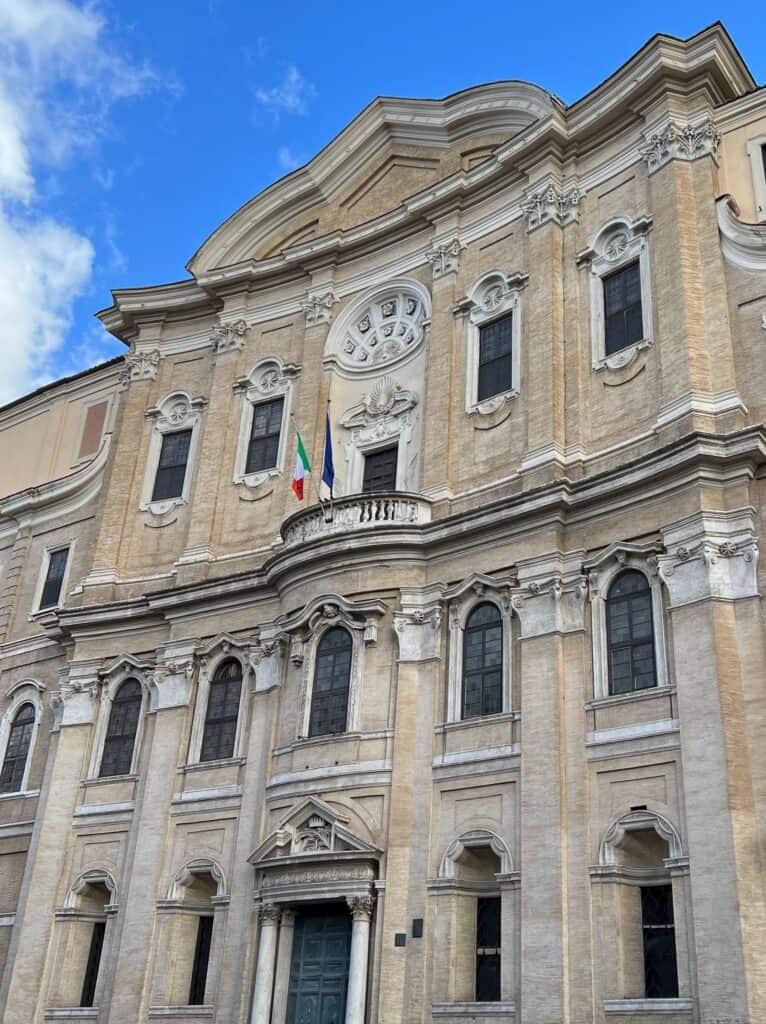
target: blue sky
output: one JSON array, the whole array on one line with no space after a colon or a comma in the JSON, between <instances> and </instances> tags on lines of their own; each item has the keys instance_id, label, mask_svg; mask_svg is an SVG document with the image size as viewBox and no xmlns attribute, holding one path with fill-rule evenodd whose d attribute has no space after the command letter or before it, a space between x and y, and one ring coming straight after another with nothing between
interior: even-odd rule
<instances>
[{"instance_id":1,"label":"blue sky","mask_svg":"<svg viewBox=\"0 0 766 1024\"><path fill-rule=\"evenodd\" d=\"M110 289L177 280L185 276L184 265L211 230L250 197L316 152L377 94L439 97L479 82L515 78L532 80L572 103L614 70L658 30L685 37L721 16L759 83L766 81L766 52L761 42L762 20L755 2L662 4L648 0L640 5L470 4L453 2L290 4L247 0L0 0L0 357L0 404L54 377L71 373L125 350L105 334L92 314L110 303Z\"/></svg>"}]
</instances>

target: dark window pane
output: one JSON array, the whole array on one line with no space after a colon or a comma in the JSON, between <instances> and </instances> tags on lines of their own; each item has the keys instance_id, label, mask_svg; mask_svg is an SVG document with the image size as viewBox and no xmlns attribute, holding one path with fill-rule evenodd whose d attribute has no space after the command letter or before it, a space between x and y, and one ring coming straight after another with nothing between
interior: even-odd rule
<instances>
[{"instance_id":1,"label":"dark window pane","mask_svg":"<svg viewBox=\"0 0 766 1024\"><path fill-rule=\"evenodd\" d=\"M94 923L80 1002L80 1007L92 1007L94 1003L95 993L103 946L106 924L102 921Z\"/></svg>"},{"instance_id":2,"label":"dark window pane","mask_svg":"<svg viewBox=\"0 0 766 1024\"><path fill-rule=\"evenodd\" d=\"M134 679L128 679L119 688L112 703L102 757L99 777L107 777L129 773L131 768L135 738L138 726L142 699L141 683Z\"/></svg>"},{"instance_id":3,"label":"dark window pane","mask_svg":"<svg viewBox=\"0 0 766 1024\"><path fill-rule=\"evenodd\" d=\"M511 389L512 385L512 314L509 314L479 328L479 358L477 400L481 401Z\"/></svg>"},{"instance_id":4,"label":"dark window pane","mask_svg":"<svg viewBox=\"0 0 766 1024\"><path fill-rule=\"evenodd\" d=\"M20 792L23 781L35 719L35 711L32 704L26 702L18 711L10 727L4 760L0 774L0 793Z\"/></svg>"},{"instance_id":5,"label":"dark window pane","mask_svg":"<svg viewBox=\"0 0 766 1024\"><path fill-rule=\"evenodd\" d=\"M60 597L69 551L68 547L50 553L47 572L39 607L43 609L53 607L59 604Z\"/></svg>"},{"instance_id":6,"label":"dark window pane","mask_svg":"<svg viewBox=\"0 0 766 1024\"><path fill-rule=\"evenodd\" d=\"M161 452L152 497L153 501L162 500L182 496L192 432L192 430L185 430L163 435Z\"/></svg>"},{"instance_id":7,"label":"dark window pane","mask_svg":"<svg viewBox=\"0 0 766 1024\"><path fill-rule=\"evenodd\" d=\"M283 415L284 399L280 398L254 406L252 425L245 470L248 474L274 468L277 464L280 438Z\"/></svg>"},{"instance_id":8,"label":"dark window pane","mask_svg":"<svg viewBox=\"0 0 766 1024\"><path fill-rule=\"evenodd\" d=\"M203 916L199 919L189 997L189 1005L204 1005L206 984L213 926L213 916Z\"/></svg>"},{"instance_id":9,"label":"dark window pane","mask_svg":"<svg viewBox=\"0 0 766 1024\"><path fill-rule=\"evenodd\" d=\"M347 630L340 627L333 627L322 636L317 649L309 728L309 736L339 733L346 731L352 651L352 639Z\"/></svg>"},{"instance_id":10,"label":"dark window pane","mask_svg":"<svg viewBox=\"0 0 766 1024\"><path fill-rule=\"evenodd\" d=\"M462 718L468 718L502 712L502 661L503 657L502 624L499 609L492 603L483 603L473 610L467 620L463 637L463 701Z\"/></svg>"},{"instance_id":11,"label":"dark window pane","mask_svg":"<svg viewBox=\"0 0 766 1024\"><path fill-rule=\"evenodd\" d=\"M501 963L501 897L478 897L477 902L476 952L476 1001L480 1002L499 1001L501 993L500 981Z\"/></svg>"},{"instance_id":12,"label":"dark window pane","mask_svg":"<svg viewBox=\"0 0 766 1024\"><path fill-rule=\"evenodd\" d=\"M605 345L606 355L610 355L641 340L643 336L640 269L639 262L637 261L603 278L605 319Z\"/></svg>"},{"instance_id":13,"label":"dark window pane","mask_svg":"<svg viewBox=\"0 0 766 1024\"><path fill-rule=\"evenodd\" d=\"M236 737L236 729L240 705L242 677L240 663L232 659L220 665L216 671L210 686L200 758L203 762L233 757Z\"/></svg>"},{"instance_id":14,"label":"dark window pane","mask_svg":"<svg viewBox=\"0 0 766 1024\"><path fill-rule=\"evenodd\" d=\"M396 491L396 479L398 447L394 446L369 453L365 456L364 465L364 473L362 487L362 492L389 491Z\"/></svg>"},{"instance_id":15,"label":"dark window pane","mask_svg":"<svg viewBox=\"0 0 766 1024\"><path fill-rule=\"evenodd\" d=\"M646 886L641 888L645 991L646 998L673 998L678 996L678 983L672 895L672 886L668 885Z\"/></svg>"},{"instance_id":16,"label":"dark window pane","mask_svg":"<svg viewBox=\"0 0 766 1024\"><path fill-rule=\"evenodd\" d=\"M643 574L634 570L626 570L617 577L610 587L606 602L607 636L610 693L618 694L656 686L655 645L654 639L651 590L647 579Z\"/></svg>"}]
</instances>

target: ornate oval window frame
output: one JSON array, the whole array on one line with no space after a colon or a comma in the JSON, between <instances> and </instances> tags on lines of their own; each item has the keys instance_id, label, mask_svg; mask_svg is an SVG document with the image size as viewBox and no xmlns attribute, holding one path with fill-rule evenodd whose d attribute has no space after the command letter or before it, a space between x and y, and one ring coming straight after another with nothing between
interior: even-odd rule
<instances>
[{"instance_id":1,"label":"ornate oval window frame","mask_svg":"<svg viewBox=\"0 0 766 1024\"><path fill-rule=\"evenodd\" d=\"M328 336L323 360L325 367L333 367L344 377L378 375L383 368L387 371L407 361L422 349L430 323L431 311L431 296L427 288L416 279L398 278L366 291L350 304L334 323Z\"/></svg>"}]
</instances>

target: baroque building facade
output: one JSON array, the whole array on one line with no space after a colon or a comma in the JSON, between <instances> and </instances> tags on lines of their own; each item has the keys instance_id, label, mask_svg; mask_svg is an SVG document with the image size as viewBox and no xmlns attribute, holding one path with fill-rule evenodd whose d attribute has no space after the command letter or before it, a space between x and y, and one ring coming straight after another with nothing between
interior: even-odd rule
<instances>
[{"instance_id":1,"label":"baroque building facade","mask_svg":"<svg viewBox=\"0 0 766 1024\"><path fill-rule=\"evenodd\" d=\"M766 97L718 23L686 40L657 35L600 86L570 106L536 85L500 81L435 101L378 98L314 159L247 203L201 244L183 282L115 292L101 322L128 347L127 355L0 409L2 494L0 509L0 1015L6 1024L69 1021L247 1024L651 1024L761 1024L766 1018L766 652L759 539L764 530L766 417ZM314 469L302 504L290 488L299 430ZM327 419L334 446L335 498L318 491Z\"/></svg>"}]
</instances>

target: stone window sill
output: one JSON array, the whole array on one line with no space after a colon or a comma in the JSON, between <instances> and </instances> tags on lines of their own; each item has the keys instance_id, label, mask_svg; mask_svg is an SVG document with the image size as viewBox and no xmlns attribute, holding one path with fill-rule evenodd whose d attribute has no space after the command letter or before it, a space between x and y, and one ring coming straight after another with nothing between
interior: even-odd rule
<instances>
[{"instance_id":1,"label":"stone window sill","mask_svg":"<svg viewBox=\"0 0 766 1024\"><path fill-rule=\"evenodd\" d=\"M44 1012L44 1020L67 1021L94 1021L98 1018L99 1009L96 1007L62 1007L60 1008L47 1008Z\"/></svg>"},{"instance_id":2,"label":"stone window sill","mask_svg":"<svg viewBox=\"0 0 766 1024\"><path fill-rule=\"evenodd\" d=\"M585 710L596 710L617 705L622 705L646 700L666 698L675 695L676 691L674 686L657 686L622 694L615 694L596 698L585 703Z\"/></svg>"},{"instance_id":3,"label":"stone window sill","mask_svg":"<svg viewBox=\"0 0 766 1024\"><path fill-rule=\"evenodd\" d=\"M232 758L227 758L181 765L177 767L177 771L183 774L231 766L240 766L246 764L246 758L242 757L234 757Z\"/></svg>"},{"instance_id":4,"label":"stone window sill","mask_svg":"<svg viewBox=\"0 0 766 1024\"><path fill-rule=\"evenodd\" d=\"M686 1012L691 1013L693 1009L693 1000L683 998L626 998L605 1000L603 1006L606 1014L635 1015L655 1014L660 1015Z\"/></svg>"},{"instance_id":5,"label":"stone window sill","mask_svg":"<svg viewBox=\"0 0 766 1024\"><path fill-rule=\"evenodd\" d=\"M152 1020L163 1019L179 1020L205 1018L212 1018L215 1013L215 1006L210 1004L202 1005L179 1005L153 1006L149 1008L148 1018Z\"/></svg>"},{"instance_id":6,"label":"stone window sill","mask_svg":"<svg viewBox=\"0 0 766 1024\"><path fill-rule=\"evenodd\" d=\"M39 788L34 790L23 790L0 794L0 802L13 799L25 799L38 797L40 793Z\"/></svg>"},{"instance_id":7,"label":"stone window sill","mask_svg":"<svg viewBox=\"0 0 766 1024\"><path fill-rule=\"evenodd\" d=\"M478 1019L483 1018L501 1020L510 1017L515 1017L515 1006L513 1001L485 1002L468 1001L464 1002L438 1003L432 1004L432 1016L434 1020L467 1017Z\"/></svg>"},{"instance_id":8,"label":"stone window sill","mask_svg":"<svg viewBox=\"0 0 766 1024\"><path fill-rule=\"evenodd\" d=\"M507 721L510 722L520 720L521 716L520 712L516 711L506 711L491 715L487 715L475 716L457 721L438 724L434 727L434 732L438 734L466 729L483 725L491 725Z\"/></svg>"},{"instance_id":9,"label":"stone window sill","mask_svg":"<svg viewBox=\"0 0 766 1024\"><path fill-rule=\"evenodd\" d=\"M131 773L127 774L111 776L88 778L81 780L80 787L89 787L106 785L110 783L117 783L134 782L138 780L139 776Z\"/></svg>"}]
</instances>

